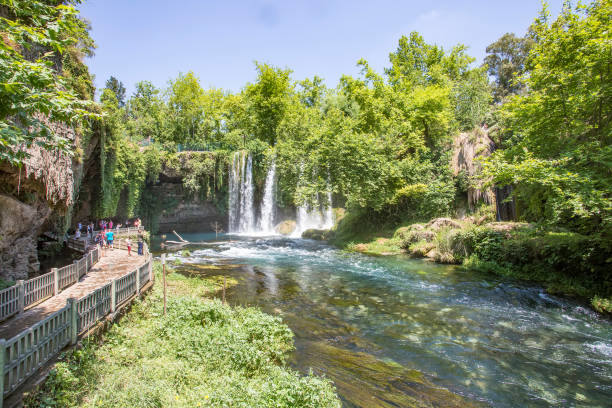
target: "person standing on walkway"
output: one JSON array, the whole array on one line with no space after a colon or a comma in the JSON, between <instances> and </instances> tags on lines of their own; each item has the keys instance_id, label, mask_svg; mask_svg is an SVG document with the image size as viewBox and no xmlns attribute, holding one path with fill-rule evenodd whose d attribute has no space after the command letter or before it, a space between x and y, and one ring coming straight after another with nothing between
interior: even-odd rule
<instances>
[{"instance_id":1,"label":"person standing on walkway","mask_svg":"<svg viewBox=\"0 0 612 408\"><path fill-rule=\"evenodd\" d=\"M143 240L143 236L141 232L139 232L138 237L138 255L143 255L143 248L144 244Z\"/></svg>"},{"instance_id":2,"label":"person standing on walkway","mask_svg":"<svg viewBox=\"0 0 612 408\"><path fill-rule=\"evenodd\" d=\"M111 219L109 222L109 229L112 229L113 227L113 222Z\"/></svg>"},{"instance_id":3,"label":"person standing on walkway","mask_svg":"<svg viewBox=\"0 0 612 408\"><path fill-rule=\"evenodd\" d=\"M127 247L128 255L129 256L131 256L131 250L132 242L129 237L125 239L125 243Z\"/></svg>"},{"instance_id":4,"label":"person standing on walkway","mask_svg":"<svg viewBox=\"0 0 612 408\"><path fill-rule=\"evenodd\" d=\"M114 239L114 234L112 230L108 230L106 233L106 238L108 245L111 249L114 249L113 243Z\"/></svg>"}]
</instances>

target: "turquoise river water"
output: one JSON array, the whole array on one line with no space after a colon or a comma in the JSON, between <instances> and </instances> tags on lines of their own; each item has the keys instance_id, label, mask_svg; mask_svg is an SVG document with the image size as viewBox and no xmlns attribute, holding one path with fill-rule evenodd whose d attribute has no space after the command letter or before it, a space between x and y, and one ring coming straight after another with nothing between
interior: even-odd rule
<instances>
[{"instance_id":1,"label":"turquoise river water","mask_svg":"<svg viewBox=\"0 0 612 408\"><path fill-rule=\"evenodd\" d=\"M169 256L182 260L177 272L207 276L226 276L237 283L226 290L229 304L257 306L269 313L279 315L295 334L295 348L290 365L303 372L311 371L332 378L345 407L480 406L505 407L612 407L612 326L610 320L598 315L582 304L548 295L541 288L443 265L400 257L374 257L344 252L314 241L269 237L219 237L209 234L184 234L185 239L211 242L191 248L189 257L177 252Z\"/></svg>"}]
</instances>

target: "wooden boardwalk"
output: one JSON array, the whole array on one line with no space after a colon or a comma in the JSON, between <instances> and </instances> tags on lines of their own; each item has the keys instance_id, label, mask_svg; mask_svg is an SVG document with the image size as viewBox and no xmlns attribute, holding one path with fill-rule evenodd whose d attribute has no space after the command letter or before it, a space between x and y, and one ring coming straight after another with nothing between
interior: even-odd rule
<instances>
[{"instance_id":1,"label":"wooden boardwalk","mask_svg":"<svg viewBox=\"0 0 612 408\"><path fill-rule=\"evenodd\" d=\"M116 249L112 250L107 249L98 263L93 266L91 270L76 283L62 291L57 295L50 298L27 310L23 313L10 318L0 325L0 337L8 340L55 312L65 307L69 298L80 298L105 285L113 280L142 265L146 262L148 256L138 256L134 250L129 257L126 250Z\"/></svg>"}]
</instances>

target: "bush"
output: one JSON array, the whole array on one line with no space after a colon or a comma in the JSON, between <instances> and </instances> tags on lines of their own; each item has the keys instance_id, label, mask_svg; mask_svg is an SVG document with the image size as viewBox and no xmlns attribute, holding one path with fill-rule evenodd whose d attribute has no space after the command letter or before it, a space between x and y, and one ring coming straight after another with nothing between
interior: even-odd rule
<instances>
[{"instance_id":1,"label":"bush","mask_svg":"<svg viewBox=\"0 0 612 408\"><path fill-rule=\"evenodd\" d=\"M432 250L436 247L434 243L425 241L420 241L413 244L409 245L408 249L411 255L415 257L425 257Z\"/></svg>"},{"instance_id":2,"label":"bush","mask_svg":"<svg viewBox=\"0 0 612 408\"><path fill-rule=\"evenodd\" d=\"M455 257L469 267L546 283L551 291L591 298L595 293L605 297L612 295L612 253L609 240L599 235L587 236L576 233L560 231L545 231L527 227L506 231L476 226L458 231L452 240L451 247Z\"/></svg>"}]
</instances>

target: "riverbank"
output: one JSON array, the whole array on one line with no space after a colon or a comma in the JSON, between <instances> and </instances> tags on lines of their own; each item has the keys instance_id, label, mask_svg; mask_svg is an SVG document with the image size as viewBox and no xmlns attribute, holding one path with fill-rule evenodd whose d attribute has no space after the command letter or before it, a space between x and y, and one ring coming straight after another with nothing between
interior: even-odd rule
<instances>
[{"instance_id":1,"label":"riverbank","mask_svg":"<svg viewBox=\"0 0 612 408\"><path fill-rule=\"evenodd\" d=\"M474 217L463 220L438 218L425 223L408 223L397 226L384 226L379 229L365 229L358 219L349 217L340 221L333 231L324 237L332 244L343 249L378 256L396 255L406 253L415 258L425 258L434 262L448 264L457 264L467 268L502 276L508 276L543 285L549 293L582 299L600 313L612 314L612 241L604 233L588 236L563 230L554 230L523 223L505 222L492 222L485 217Z\"/></svg>"},{"instance_id":2,"label":"riverbank","mask_svg":"<svg viewBox=\"0 0 612 408\"><path fill-rule=\"evenodd\" d=\"M81 349L70 353L54 367L48 379L38 393L27 398L25 406L99 407L129 406L134 407L164 406L170 407L241 406L264 407L340 407L339 400L330 381L313 375L304 376L286 367L285 362L289 352L293 349L293 333L279 318L268 315L254 308L230 307L211 297L219 294L222 282L172 273L167 275L168 289L167 316L163 314L160 264L155 264L155 270L157 283L152 293L141 302L136 302L131 311L102 337L85 340Z\"/></svg>"}]
</instances>

